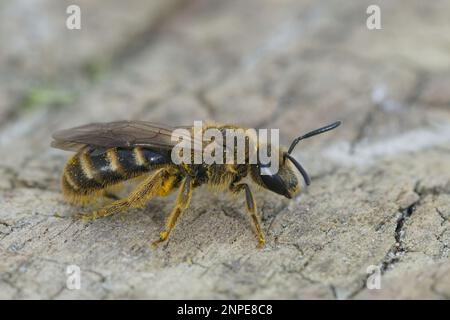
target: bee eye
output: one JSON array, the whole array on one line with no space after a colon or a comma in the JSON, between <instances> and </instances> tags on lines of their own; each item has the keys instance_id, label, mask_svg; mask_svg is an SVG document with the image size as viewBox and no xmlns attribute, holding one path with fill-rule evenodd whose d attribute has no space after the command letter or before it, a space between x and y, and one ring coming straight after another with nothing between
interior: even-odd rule
<instances>
[{"instance_id":1,"label":"bee eye","mask_svg":"<svg viewBox=\"0 0 450 320\"><path fill-rule=\"evenodd\" d=\"M267 189L268 189L276 193L284 196L290 199L291 197L286 187L286 185L282 178L277 174L267 174L270 173L270 172L268 167L260 167L260 177Z\"/></svg>"}]
</instances>

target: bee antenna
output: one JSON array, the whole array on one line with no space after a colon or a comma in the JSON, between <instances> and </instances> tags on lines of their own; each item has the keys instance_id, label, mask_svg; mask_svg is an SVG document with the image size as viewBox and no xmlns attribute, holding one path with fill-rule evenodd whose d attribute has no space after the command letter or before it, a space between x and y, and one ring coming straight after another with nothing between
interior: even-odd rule
<instances>
[{"instance_id":1,"label":"bee antenna","mask_svg":"<svg viewBox=\"0 0 450 320\"><path fill-rule=\"evenodd\" d=\"M291 153L295 147L298 143L300 141L325 132L329 131L338 127L341 123L341 121L336 121L336 122L312 131L305 134L297 138L292 142L286 155Z\"/></svg>"},{"instance_id":2,"label":"bee antenna","mask_svg":"<svg viewBox=\"0 0 450 320\"><path fill-rule=\"evenodd\" d=\"M299 171L303 177L305 181L306 185L310 185L311 181L306 171L300 164L300 163L295 160L290 154L286 153L285 152L285 157L289 159Z\"/></svg>"}]
</instances>

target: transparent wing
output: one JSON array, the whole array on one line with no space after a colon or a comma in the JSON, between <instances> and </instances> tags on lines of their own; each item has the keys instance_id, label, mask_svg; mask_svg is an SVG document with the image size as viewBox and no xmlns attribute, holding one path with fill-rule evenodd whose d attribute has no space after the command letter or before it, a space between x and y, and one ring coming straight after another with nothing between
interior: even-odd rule
<instances>
[{"instance_id":1,"label":"transparent wing","mask_svg":"<svg viewBox=\"0 0 450 320\"><path fill-rule=\"evenodd\" d=\"M118 147L135 147L137 146L160 149L172 149L179 141L172 141L172 134L174 130L180 127L172 127L161 124L142 121L117 121L106 123L94 123L55 132L52 136L53 140L51 146L57 148L65 150L76 151L87 145L107 148ZM182 135L184 142L191 142L192 146L198 145L201 151L202 144L194 144L194 139L190 134ZM189 127L181 127L186 129L190 133Z\"/></svg>"}]
</instances>

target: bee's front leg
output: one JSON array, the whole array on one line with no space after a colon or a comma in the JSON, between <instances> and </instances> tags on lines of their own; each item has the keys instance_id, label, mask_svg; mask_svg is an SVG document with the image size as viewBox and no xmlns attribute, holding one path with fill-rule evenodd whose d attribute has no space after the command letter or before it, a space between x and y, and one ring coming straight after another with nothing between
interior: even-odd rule
<instances>
[{"instance_id":1,"label":"bee's front leg","mask_svg":"<svg viewBox=\"0 0 450 320\"><path fill-rule=\"evenodd\" d=\"M256 203L250 188L245 182L240 184L234 185L235 184L230 185L230 191L237 194L244 190L245 191L247 210L250 214L253 223L255 227L258 239L258 248L263 248L265 244L265 239L264 234L260 225L259 219L257 215L257 210Z\"/></svg>"}]
</instances>

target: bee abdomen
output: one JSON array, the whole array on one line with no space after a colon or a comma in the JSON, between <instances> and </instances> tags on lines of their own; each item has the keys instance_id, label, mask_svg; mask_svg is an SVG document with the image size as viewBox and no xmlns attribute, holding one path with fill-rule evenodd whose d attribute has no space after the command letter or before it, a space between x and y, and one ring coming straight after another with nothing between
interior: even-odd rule
<instances>
[{"instance_id":1,"label":"bee abdomen","mask_svg":"<svg viewBox=\"0 0 450 320\"><path fill-rule=\"evenodd\" d=\"M154 150L138 148L101 148L87 147L81 150L68 161L65 168L62 181L63 190L66 195L72 195L87 196L91 195L97 191L101 191L106 188L148 172L160 165L166 164L170 161L167 156Z\"/></svg>"}]
</instances>

